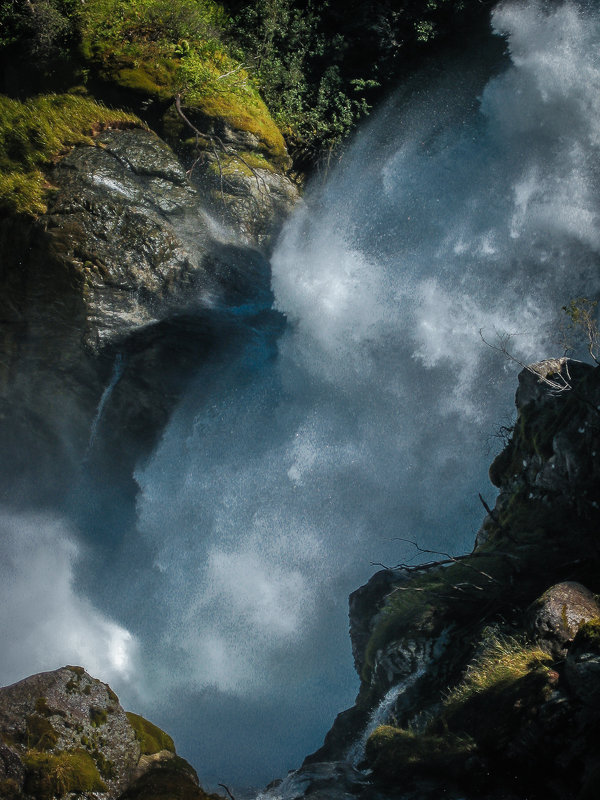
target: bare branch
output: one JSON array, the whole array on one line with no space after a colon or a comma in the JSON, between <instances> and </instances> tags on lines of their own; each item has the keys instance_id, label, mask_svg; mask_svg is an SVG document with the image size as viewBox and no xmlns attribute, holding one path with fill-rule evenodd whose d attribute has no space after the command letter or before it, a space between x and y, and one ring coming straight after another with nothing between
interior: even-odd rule
<instances>
[{"instance_id":1,"label":"bare branch","mask_svg":"<svg viewBox=\"0 0 600 800\"><path fill-rule=\"evenodd\" d=\"M235 798L228 787L228 786L222 783L219 783L218 786L222 787L227 793L230 799L231 800L235 800Z\"/></svg>"},{"instance_id":2,"label":"bare branch","mask_svg":"<svg viewBox=\"0 0 600 800\"><path fill-rule=\"evenodd\" d=\"M487 346L503 355L536 376L540 382L550 387L555 395L571 389L571 379L568 370L568 358L548 359L537 363L526 364L514 356L508 349L508 344L515 334L506 333L502 334L497 333L499 344L495 345L487 340L480 328L479 333L482 340ZM566 377L562 374L564 369ZM552 378L548 376L557 376Z\"/></svg>"}]
</instances>

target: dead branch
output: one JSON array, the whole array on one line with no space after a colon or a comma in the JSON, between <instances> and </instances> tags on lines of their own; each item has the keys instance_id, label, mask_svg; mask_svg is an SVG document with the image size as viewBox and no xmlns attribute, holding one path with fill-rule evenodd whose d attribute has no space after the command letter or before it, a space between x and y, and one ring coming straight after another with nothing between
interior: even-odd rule
<instances>
[{"instance_id":1,"label":"dead branch","mask_svg":"<svg viewBox=\"0 0 600 800\"><path fill-rule=\"evenodd\" d=\"M568 358L549 359L531 364L526 364L515 357L510 351L508 347L510 340L515 334L506 333L502 334L497 333L499 344L495 345L486 340L480 328L479 333L482 340L487 346L496 351L536 376L540 382L549 386L555 395L571 389L571 377L568 370ZM566 378L562 373L564 367ZM550 379L549 375L558 377Z\"/></svg>"},{"instance_id":2,"label":"dead branch","mask_svg":"<svg viewBox=\"0 0 600 800\"><path fill-rule=\"evenodd\" d=\"M478 493L478 496L485 510L494 522L497 522L495 511L491 509L483 497L481 493Z\"/></svg>"},{"instance_id":3,"label":"dead branch","mask_svg":"<svg viewBox=\"0 0 600 800\"><path fill-rule=\"evenodd\" d=\"M192 123L182 109L181 98L181 94L177 93L175 97L175 107L177 112L180 117L196 135L196 147L198 147L200 138L207 140L211 145L212 151L215 156L219 170L221 195L224 202L224 179L222 167L217 148L217 143L222 152L238 160L245 165L248 170L252 173L256 181L259 192L268 192L268 187L263 177L232 147L227 146L216 134L203 133ZM190 176L202 157L200 155L194 162L191 168L186 173ZM232 73L227 73L219 77L224 77Z\"/></svg>"},{"instance_id":4,"label":"dead branch","mask_svg":"<svg viewBox=\"0 0 600 800\"><path fill-rule=\"evenodd\" d=\"M218 786L222 787L227 793L230 799L231 800L235 800L235 798L227 785L220 783L219 782Z\"/></svg>"}]
</instances>

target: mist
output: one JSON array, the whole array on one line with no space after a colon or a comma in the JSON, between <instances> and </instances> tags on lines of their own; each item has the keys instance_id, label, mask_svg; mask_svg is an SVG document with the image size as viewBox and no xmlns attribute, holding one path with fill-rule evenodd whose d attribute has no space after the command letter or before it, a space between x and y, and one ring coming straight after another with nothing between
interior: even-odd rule
<instances>
[{"instance_id":1,"label":"mist","mask_svg":"<svg viewBox=\"0 0 600 800\"><path fill-rule=\"evenodd\" d=\"M494 29L508 44L504 58L471 51L407 85L366 123L325 184L312 186L279 238L272 260L273 308L286 320L284 333L249 323L244 346L210 360L196 373L149 460L137 466L135 515L93 540L76 521L52 519L33 538L40 554L52 550L59 599L42 608L45 648L9 624L5 635L20 644L0 662L0 680L73 661L111 682L125 704L167 728L204 783L258 788L293 767L319 746L336 713L352 704L357 688L347 631L347 596L380 565L417 559L411 539L424 548L457 554L470 550L484 513L477 493L494 503L487 468L500 443L492 435L512 412L517 368L484 343L510 332L513 355L526 363L561 354L560 308L576 296L599 297L600 125L600 14L583 4L502 3L493 14ZM9 536L4 565L7 608L20 608L26 629L38 606L20 588L31 581L44 588L50 579L36 559L21 571L24 554ZM49 634L65 626L79 638L60 636ZM30 521L4 521L30 533Z\"/></svg>"}]
</instances>

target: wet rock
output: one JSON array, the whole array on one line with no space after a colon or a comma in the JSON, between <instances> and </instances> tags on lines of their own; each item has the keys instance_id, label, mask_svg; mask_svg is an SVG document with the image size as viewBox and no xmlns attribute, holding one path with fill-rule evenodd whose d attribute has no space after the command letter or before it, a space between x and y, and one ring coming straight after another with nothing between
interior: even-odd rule
<instances>
[{"instance_id":1,"label":"wet rock","mask_svg":"<svg viewBox=\"0 0 600 800\"><path fill-rule=\"evenodd\" d=\"M596 617L581 626L568 652L565 667L565 674L569 685L573 691L584 704L600 710L600 617Z\"/></svg>"},{"instance_id":2,"label":"wet rock","mask_svg":"<svg viewBox=\"0 0 600 800\"><path fill-rule=\"evenodd\" d=\"M381 570L373 575L365 585L356 590L350 595L349 604L350 635L355 666L357 673L361 674L364 664L364 655L367 644L376 621L377 615L383 606L386 597L392 590L395 585L404 580L403 574L393 570Z\"/></svg>"},{"instance_id":3,"label":"wet rock","mask_svg":"<svg viewBox=\"0 0 600 800\"><path fill-rule=\"evenodd\" d=\"M600 615L600 608L593 593L582 584L572 581L565 581L551 587L527 609L526 624L529 634L559 652L573 640L582 624Z\"/></svg>"},{"instance_id":4,"label":"wet rock","mask_svg":"<svg viewBox=\"0 0 600 800\"><path fill-rule=\"evenodd\" d=\"M347 763L342 761L314 762L288 774L288 776L271 789L262 794L263 800L299 800L305 798L315 800L351 800L351 798L364 798L364 800L377 800L382 796L364 774Z\"/></svg>"},{"instance_id":5,"label":"wet rock","mask_svg":"<svg viewBox=\"0 0 600 800\"><path fill-rule=\"evenodd\" d=\"M123 356L123 368L114 397L125 415L113 415L110 459L123 465L124 473L150 448L191 374L231 333L239 333L244 316L227 313L242 305L247 316L261 312L271 304L269 263L258 251L242 246L207 213L204 195L188 181L184 169L168 146L150 131L136 130L103 130L90 145L76 146L53 167L48 175L54 189L46 214L37 221L9 218L0 222L0 441L13 466L4 485L11 502L17 502L26 475L35 474L26 493L39 493L42 503L65 489L67 475L76 473L89 445L91 426L101 398L113 375L116 355ZM30 458L38 450L42 459Z\"/></svg>"}]
</instances>

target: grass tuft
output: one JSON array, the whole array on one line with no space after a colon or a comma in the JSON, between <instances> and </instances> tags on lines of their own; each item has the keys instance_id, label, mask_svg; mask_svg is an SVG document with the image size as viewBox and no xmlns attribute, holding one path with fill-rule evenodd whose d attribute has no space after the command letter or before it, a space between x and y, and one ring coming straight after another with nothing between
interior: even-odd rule
<instances>
[{"instance_id":1,"label":"grass tuft","mask_svg":"<svg viewBox=\"0 0 600 800\"><path fill-rule=\"evenodd\" d=\"M82 143L93 144L93 134L106 127L119 126L143 126L138 118L124 111L112 110L85 97L72 95L42 95L22 102L0 95L0 213L16 213L37 216L46 211L48 194L51 189L43 171L72 146Z\"/></svg>"}]
</instances>

